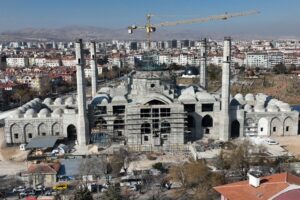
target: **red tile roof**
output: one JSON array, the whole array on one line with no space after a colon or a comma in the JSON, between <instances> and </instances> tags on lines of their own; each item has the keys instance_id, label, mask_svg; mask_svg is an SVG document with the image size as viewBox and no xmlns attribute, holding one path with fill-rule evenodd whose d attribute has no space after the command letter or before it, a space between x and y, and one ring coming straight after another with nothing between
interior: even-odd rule
<instances>
[{"instance_id":1,"label":"red tile roof","mask_svg":"<svg viewBox=\"0 0 300 200\"><path fill-rule=\"evenodd\" d=\"M257 200L266 200L277 194L285 189L290 185L293 184L300 185L300 177L298 177L288 173L281 173L279 174L275 174L270 176L262 177L260 179L261 181L260 186L256 188L250 185L248 180L229 184L215 187L213 188L229 200L242 200L246 199Z\"/></svg>"},{"instance_id":2,"label":"red tile roof","mask_svg":"<svg viewBox=\"0 0 300 200\"><path fill-rule=\"evenodd\" d=\"M278 196L273 199L275 200L299 200L300 198L300 189L293 189L295 190L290 190L281 194Z\"/></svg>"},{"instance_id":3,"label":"red tile roof","mask_svg":"<svg viewBox=\"0 0 300 200\"><path fill-rule=\"evenodd\" d=\"M56 174L59 171L60 167L60 163L56 162L58 163L46 163L32 164L29 166L27 172L31 174L37 173L48 174L54 174L52 173Z\"/></svg>"}]
</instances>

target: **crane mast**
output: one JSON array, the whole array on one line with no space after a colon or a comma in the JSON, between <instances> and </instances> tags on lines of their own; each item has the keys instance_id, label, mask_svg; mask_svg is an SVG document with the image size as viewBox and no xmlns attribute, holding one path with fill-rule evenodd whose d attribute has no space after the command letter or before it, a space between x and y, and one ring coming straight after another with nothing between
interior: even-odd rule
<instances>
[{"instance_id":1,"label":"crane mast","mask_svg":"<svg viewBox=\"0 0 300 200\"><path fill-rule=\"evenodd\" d=\"M151 18L155 15L151 14L146 15L146 19L147 21L145 25L143 26L139 26L133 25L128 27L128 33L131 34L133 33L133 30L141 29L142 30L146 30L147 36L148 46L150 49L151 41L151 34L156 31L157 26L158 27L163 27L174 26L184 24L203 23L205 22L217 20L225 20L236 17L248 16L249 15L259 14L259 11L254 10L250 11L237 13L226 13L224 14L211 16L203 18L198 18L185 20L181 20L172 22L165 22L157 24L152 24L151 22Z\"/></svg>"}]
</instances>

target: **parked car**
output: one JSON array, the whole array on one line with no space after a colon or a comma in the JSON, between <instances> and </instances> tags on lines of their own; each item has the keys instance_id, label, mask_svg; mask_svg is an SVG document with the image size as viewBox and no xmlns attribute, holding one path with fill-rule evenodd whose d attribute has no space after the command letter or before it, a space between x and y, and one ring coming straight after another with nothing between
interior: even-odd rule
<instances>
[{"instance_id":1,"label":"parked car","mask_svg":"<svg viewBox=\"0 0 300 200\"><path fill-rule=\"evenodd\" d=\"M265 140L266 143L270 145L275 145L280 144L278 142L269 138Z\"/></svg>"},{"instance_id":2,"label":"parked car","mask_svg":"<svg viewBox=\"0 0 300 200\"><path fill-rule=\"evenodd\" d=\"M68 184L66 183L60 183L58 184L54 186L53 185L53 190L66 190L68 188Z\"/></svg>"},{"instance_id":3,"label":"parked car","mask_svg":"<svg viewBox=\"0 0 300 200\"><path fill-rule=\"evenodd\" d=\"M25 191L25 187L23 186L19 186L15 188L14 187L13 192L21 192Z\"/></svg>"}]
</instances>

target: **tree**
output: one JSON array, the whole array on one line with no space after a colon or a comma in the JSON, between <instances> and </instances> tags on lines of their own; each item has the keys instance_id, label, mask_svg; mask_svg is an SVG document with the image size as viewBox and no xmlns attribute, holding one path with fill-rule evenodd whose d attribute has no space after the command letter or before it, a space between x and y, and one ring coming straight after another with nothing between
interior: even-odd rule
<instances>
[{"instance_id":1,"label":"tree","mask_svg":"<svg viewBox=\"0 0 300 200\"><path fill-rule=\"evenodd\" d=\"M281 63L276 65L273 67L273 69L274 73L278 74L282 74L286 73L287 70L285 65Z\"/></svg>"},{"instance_id":2,"label":"tree","mask_svg":"<svg viewBox=\"0 0 300 200\"><path fill-rule=\"evenodd\" d=\"M118 186L110 186L104 193L101 198L103 200L122 200L121 192L121 188Z\"/></svg>"},{"instance_id":3,"label":"tree","mask_svg":"<svg viewBox=\"0 0 300 200\"><path fill-rule=\"evenodd\" d=\"M80 187L80 188L76 190L74 197L74 200L93 200L93 198L91 192L85 187Z\"/></svg>"}]
</instances>

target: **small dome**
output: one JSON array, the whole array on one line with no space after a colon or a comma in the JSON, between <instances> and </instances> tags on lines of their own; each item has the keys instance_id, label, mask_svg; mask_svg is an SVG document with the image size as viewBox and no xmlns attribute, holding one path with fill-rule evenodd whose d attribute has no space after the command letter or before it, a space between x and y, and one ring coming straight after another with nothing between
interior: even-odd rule
<instances>
[{"instance_id":1,"label":"small dome","mask_svg":"<svg viewBox=\"0 0 300 200\"><path fill-rule=\"evenodd\" d=\"M32 100L38 103L41 103L41 99L39 98L35 98Z\"/></svg>"},{"instance_id":2,"label":"small dome","mask_svg":"<svg viewBox=\"0 0 300 200\"><path fill-rule=\"evenodd\" d=\"M254 107L254 111L257 112L265 112L265 109L263 104L256 104Z\"/></svg>"},{"instance_id":3,"label":"small dome","mask_svg":"<svg viewBox=\"0 0 300 200\"><path fill-rule=\"evenodd\" d=\"M244 98L242 94L240 93L238 93L233 97L239 101L240 100L244 100Z\"/></svg>"},{"instance_id":4,"label":"small dome","mask_svg":"<svg viewBox=\"0 0 300 200\"><path fill-rule=\"evenodd\" d=\"M54 101L50 98L47 98L42 102L48 105L52 104L53 102Z\"/></svg>"},{"instance_id":5,"label":"small dome","mask_svg":"<svg viewBox=\"0 0 300 200\"><path fill-rule=\"evenodd\" d=\"M18 109L17 109L11 113L10 118L19 118L21 114L24 114Z\"/></svg>"},{"instance_id":6,"label":"small dome","mask_svg":"<svg viewBox=\"0 0 300 200\"><path fill-rule=\"evenodd\" d=\"M241 105L237 99L233 98L230 103L230 106L237 106Z\"/></svg>"},{"instance_id":7,"label":"small dome","mask_svg":"<svg viewBox=\"0 0 300 200\"><path fill-rule=\"evenodd\" d=\"M28 109L25 113L25 115L32 115L36 114L35 110L31 108L32 109Z\"/></svg>"},{"instance_id":8,"label":"small dome","mask_svg":"<svg viewBox=\"0 0 300 200\"><path fill-rule=\"evenodd\" d=\"M73 98L74 97L69 97L65 100L65 104L70 106L74 104L75 102Z\"/></svg>"},{"instance_id":9,"label":"small dome","mask_svg":"<svg viewBox=\"0 0 300 200\"><path fill-rule=\"evenodd\" d=\"M249 93L245 95L245 100L248 101L255 101L254 95L250 93Z\"/></svg>"},{"instance_id":10,"label":"small dome","mask_svg":"<svg viewBox=\"0 0 300 200\"><path fill-rule=\"evenodd\" d=\"M19 110L23 113L25 113L27 109L24 107L19 107L18 110Z\"/></svg>"},{"instance_id":11,"label":"small dome","mask_svg":"<svg viewBox=\"0 0 300 200\"><path fill-rule=\"evenodd\" d=\"M59 108L58 108L54 110L52 114L57 116L61 116L63 114L63 110Z\"/></svg>"},{"instance_id":12,"label":"small dome","mask_svg":"<svg viewBox=\"0 0 300 200\"><path fill-rule=\"evenodd\" d=\"M278 106L277 106L273 104L268 104L267 109L268 112L278 112L279 110Z\"/></svg>"},{"instance_id":13,"label":"small dome","mask_svg":"<svg viewBox=\"0 0 300 200\"><path fill-rule=\"evenodd\" d=\"M253 112L252 106L248 104L247 104L244 106L244 110L247 112Z\"/></svg>"},{"instance_id":14,"label":"small dome","mask_svg":"<svg viewBox=\"0 0 300 200\"><path fill-rule=\"evenodd\" d=\"M91 104L95 106L95 105L102 104L106 104L108 103L110 98L109 97L107 94L99 94L95 97L94 97L91 103Z\"/></svg>"},{"instance_id":15,"label":"small dome","mask_svg":"<svg viewBox=\"0 0 300 200\"><path fill-rule=\"evenodd\" d=\"M127 98L126 100L125 96L121 95L120 95L113 97L112 102L113 103L127 103Z\"/></svg>"},{"instance_id":16,"label":"small dome","mask_svg":"<svg viewBox=\"0 0 300 200\"><path fill-rule=\"evenodd\" d=\"M277 99L271 99L268 103L268 105L276 105L278 101Z\"/></svg>"},{"instance_id":17,"label":"small dome","mask_svg":"<svg viewBox=\"0 0 300 200\"><path fill-rule=\"evenodd\" d=\"M204 101L208 100L212 101L216 101L215 100L214 96L213 96L210 94L206 92L197 92L196 95L196 99L197 97L198 101L202 101L200 100Z\"/></svg>"},{"instance_id":18,"label":"small dome","mask_svg":"<svg viewBox=\"0 0 300 200\"><path fill-rule=\"evenodd\" d=\"M291 107L290 106L288 103L282 103L280 106L280 110L286 112L287 112L291 111Z\"/></svg>"},{"instance_id":19,"label":"small dome","mask_svg":"<svg viewBox=\"0 0 300 200\"><path fill-rule=\"evenodd\" d=\"M62 105L62 98L56 98L54 102L54 105Z\"/></svg>"},{"instance_id":20,"label":"small dome","mask_svg":"<svg viewBox=\"0 0 300 200\"><path fill-rule=\"evenodd\" d=\"M199 75L199 71L198 68L194 67L187 67L185 70L184 75L189 76L194 76L192 75L196 76Z\"/></svg>"},{"instance_id":21,"label":"small dome","mask_svg":"<svg viewBox=\"0 0 300 200\"><path fill-rule=\"evenodd\" d=\"M43 110L42 108L38 114L40 116L47 116L51 113L50 112L47 108L43 108Z\"/></svg>"}]
</instances>

